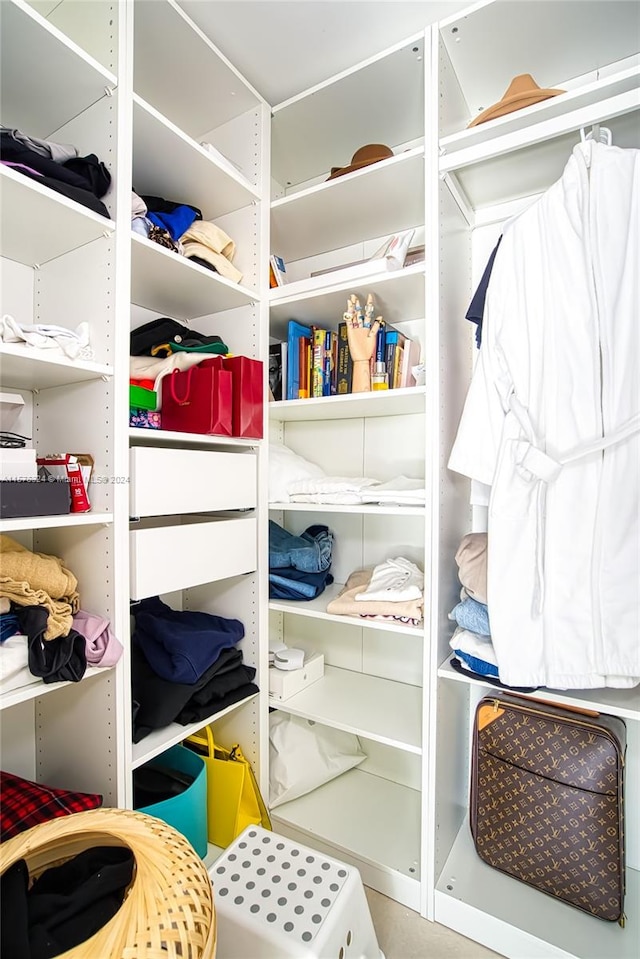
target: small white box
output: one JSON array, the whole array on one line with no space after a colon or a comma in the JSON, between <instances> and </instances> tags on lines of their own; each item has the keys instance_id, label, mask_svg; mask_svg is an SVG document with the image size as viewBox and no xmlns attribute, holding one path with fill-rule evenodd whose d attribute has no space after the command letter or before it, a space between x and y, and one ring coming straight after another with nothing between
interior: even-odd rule
<instances>
[{"instance_id":1,"label":"small white box","mask_svg":"<svg viewBox=\"0 0 640 959\"><path fill-rule=\"evenodd\" d=\"M324 673L324 655L320 653L309 653L305 658L304 664L301 668L294 670L282 670L273 666L269 666L269 690L270 698L276 701L281 702L288 699L323 677Z\"/></svg>"}]
</instances>

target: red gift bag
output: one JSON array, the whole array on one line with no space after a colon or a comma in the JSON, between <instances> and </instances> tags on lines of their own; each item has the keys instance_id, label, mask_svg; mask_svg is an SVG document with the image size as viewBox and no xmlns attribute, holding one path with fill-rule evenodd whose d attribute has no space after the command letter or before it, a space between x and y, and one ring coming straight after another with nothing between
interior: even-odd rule
<instances>
[{"instance_id":1,"label":"red gift bag","mask_svg":"<svg viewBox=\"0 0 640 959\"><path fill-rule=\"evenodd\" d=\"M174 371L162 379L162 429L205 434L232 435L232 373L222 368L222 357L212 357L185 371Z\"/></svg>"},{"instance_id":2,"label":"red gift bag","mask_svg":"<svg viewBox=\"0 0 640 959\"><path fill-rule=\"evenodd\" d=\"M223 358L224 368L233 374L233 435L239 437L263 438L263 415L264 395L263 362L243 356L234 356Z\"/></svg>"}]
</instances>

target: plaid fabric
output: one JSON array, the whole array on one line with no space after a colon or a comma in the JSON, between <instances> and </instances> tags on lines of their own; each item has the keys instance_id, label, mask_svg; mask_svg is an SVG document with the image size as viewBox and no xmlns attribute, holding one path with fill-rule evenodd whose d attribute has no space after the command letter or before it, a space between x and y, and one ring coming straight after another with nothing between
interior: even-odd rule
<instances>
[{"instance_id":1,"label":"plaid fabric","mask_svg":"<svg viewBox=\"0 0 640 959\"><path fill-rule=\"evenodd\" d=\"M44 786L0 770L0 841L4 841L31 827L61 816L96 808L102 805L103 797L98 794L76 792Z\"/></svg>"}]
</instances>

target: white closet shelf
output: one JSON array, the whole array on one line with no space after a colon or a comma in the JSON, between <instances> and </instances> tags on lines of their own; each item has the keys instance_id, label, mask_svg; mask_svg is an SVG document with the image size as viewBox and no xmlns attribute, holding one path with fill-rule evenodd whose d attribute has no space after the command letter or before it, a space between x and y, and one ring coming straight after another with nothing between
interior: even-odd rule
<instances>
[{"instance_id":1,"label":"white closet shelf","mask_svg":"<svg viewBox=\"0 0 640 959\"><path fill-rule=\"evenodd\" d=\"M105 95L105 87L114 88L117 84L116 78L23 0L5 0L1 6L2 29L0 33L1 108L3 125L18 129L32 136L50 138L56 131Z\"/></svg>"},{"instance_id":2,"label":"white closet shelf","mask_svg":"<svg viewBox=\"0 0 640 959\"><path fill-rule=\"evenodd\" d=\"M254 694L200 721L185 726L174 723L160 729L154 730L140 742L132 745L132 759L131 768L134 769L149 761L172 746L177 744L210 723L215 722L228 715L253 699L259 694Z\"/></svg>"},{"instance_id":3,"label":"white closet shelf","mask_svg":"<svg viewBox=\"0 0 640 959\"><path fill-rule=\"evenodd\" d=\"M518 695L540 698L561 706L570 706L597 711L618 716L624 720L640 720L640 685L630 689L607 688L584 690L554 690L542 688L530 694L520 693ZM477 687L480 682L460 674L450 666L448 659L438 670L438 676L451 681L459 681ZM501 690L486 683L485 695L500 694Z\"/></svg>"},{"instance_id":4,"label":"white closet shelf","mask_svg":"<svg viewBox=\"0 0 640 959\"><path fill-rule=\"evenodd\" d=\"M455 178L470 207L476 210L504 202L541 193L560 177L575 145L580 142L579 130L601 122L611 130L614 144L623 147L633 147L636 141L640 103L640 91L637 87L606 99L516 130L467 148L459 149L445 155L440 161L440 173Z\"/></svg>"},{"instance_id":5,"label":"white closet shelf","mask_svg":"<svg viewBox=\"0 0 640 959\"><path fill-rule=\"evenodd\" d=\"M421 795L418 791L356 768L345 773L328 783L299 798L276 807L271 814L273 824L276 829L279 821L332 844L336 849L357 857L370 865L397 872L416 881L421 877L419 867Z\"/></svg>"},{"instance_id":6,"label":"white closet shelf","mask_svg":"<svg viewBox=\"0 0 640 959\"><path fill-rule=\"evenodd\" d=\"M271 205L271 248L285 260L296 260L348 246L368 238L379 237L413 227L422 222L424 203L424 147L418 147L349 174L275 201Z\"/></svg>"},{"instance_id":7,"label":"white closet shelf","mask_svg":"<svg viewBox=\"0 0 640 959\"><path fill-rule=\"evenodd\" d=\"M279 612L321 619L328 621L353 625L363 628L377 629L406 634L415 636L417 641L422 639L425 631L420 627L389 623L382 620L368 619L362 619L358 617L333 614L326 613L327 604L338 595L344 584L334 583L327 587L320 596L309 601L269 599L269 609Z\"/></svg>"},{"instance_id":8,"label":"white closet shelf","mask_svg":"<svg viewBox=\"0 0 640 959\"><path fill-rule=\"evenodd\" d=\"M259 199L259 192L230 164L227 170L203 147L139 97L134 94L133 105L133 182L138 193L165 197L174 201L194 205L200 209L204 220L212 220L246 206Z\"/></svg>"},{"instance_id":9,"label":"white closet shelf","mask_svg":"<svg viewBox=\"0 0 640 959\"><path fill-rule=\"evenodd\" d=\"M49 351L23 345L1 343L0 348L0 368L3 386L16 389L39 390L95 379L112 377L114 367L90 361L73 360L59 355L55 356L49 355Z\"/></svg>"},{"instance_id":10,"label":"white closet shelf","mask_svg":"<svg viewBox=\"0 0 640 959\"><path fill-rule=\"evenodd\" d=\"M0 202L2 209L2 217L0 223L0 244L4 254L7 258L29 266L39 265L104 236L110 236L116 228L114 222L57 193L8 167L2 166L0 170Z\"/></svg>"},{"instance_id":11,"label":"white closet shelf","mask_svg":"<svg viewBox=\"0 0 640 959\"><path fill-rule=\"evenodd\" d=\"M347 296L352 293L359 295L363 304L369 292L375 296L376 314L382 315L387 323L394 325L404 321L419 319L424 315L424 263L419 263L401 270L351 278L340 282L340 271L323 277L313 278L312 282L323 279L324 285L305 292L301 287L305 280L290 284L292 288L297 286L298 292L289 293L286 285L271 292L270 313L271 335L286 341L288 320L294 315L298 322L326 326L336 330L345 308Z\"/></svg>"},{"instance_id":12,"label":"white closet shelf","mask_svg":"<svg viewBox=\"0 0 640 959\"><path fill-rule=\"evenodd\" d=\"M468 820L464 820L436 886L435 899L435 920L468 936L470 928L474 930L474 939L492 946L500 941L507 956L544 956L550 959L567 959L574 956L580 959L601 959L606 956L622 959L637 959L637 917L640 911L640 872L627 866L625 912L628 918L626 928L622 929L617 923L600 921L490 867L480 859L474 848Z\"/></svg>"},{"instance_id":13,"label":"white closet shelf","mask_svg":"<svg viewBox=\"0 0 640 959\"><path fill-rule=\"evenodd\" d=\"M136 445L140 442L150 445L161 445L223 447L254 447L261 444L263 440L199 434L183 432L138 428L129 428L128 432L130 441L135 441Z\"/></svg>"},{"instance_id":14,"label":"white closet shelf","mask_svg":"<svg viewBox=\"0 0 640 959\"><path fill-rule=\"evenodd\" d=\"M132 234L131 250L132 254L131 297L133 303L183 321L246 305L255 301L257 294L249 289L231 281L140 235Z\"/></svg>"},{"instance_id":15,"label":"white closet shelf","mask_svg":"<svg viewBox=\"0 0 640 959\"><path fill-rule=\"evenodd\" d=\"M68 514L48 516L18 517L0 520L0 533L22 530L30 530L60 528L70 528L98 525L107 525L113 523L113 514L105 512L90 512L80 514Z\"/></svg>"},{"instance_id":16,"label":"white closet shelf","mask_svg":"<svg viewBox=\"0 0 640 959\"><path fill-rule=\"evenodd\" d=\"M33 677L33 682L0 695L0 711L20 703L33 700L72 684L68 682L61 682L46 684L40 679ZM81 681L83 683L90 681L97 676L109 672L113 667L88 666Z\"/></svg>"},{"instance_id":17,"label":"white closet shelf","mask_svg":"<svg viewBox=\"0 0 640 959\"><path fill-rule=\"evenodd\" d=\"M353 505L338 505L318 503L269 503L269 509L275 511L279 510L288 511L334 513L364 514L398 516L417 516L425 518L425 506L408 506L371 504Z\"/></svg>"},{"instance_id":18,"label":"white closet shelf","mask_svg":"<svg viewBox=\"0 0 640 959\"><path fill-rule=\"evenodd\" d=\"M370 739L421 756L422 689L418 687L362 673L325 665L324 677L285 701L270 700L270 705L277 709Z\"/></svg>"},{"instance_id":19,"label":"white closet shelf","mask_svg":"<svg viewBox=\"0 0 640 959\"><path fill-rule=\"evenodd\" d=\"M162 3L138 2L134 8L134 90L192 137L196 138L253 109L264 101L174 0ZM175 62L177 57L180 64L179 76L166 66Z\"/></svg>"},{"instance_id":20,"label":"white closet shelf","mask_svg":"<svg viewBox=\"0 0 640 959\"><path fill-rule=\"evenodd\" d=\"M504 151L504 144L519 140L523 145L540 137L539 126L544 123L548 131L553 121L563 133L568 129L563 118L579 109L599 110L599 104L615 96L632 92L638 86L640 71L639 67L632 67L567 91L561 95L550 98L533 105L451 135L441 137L439 143L441 155L440 170L452 169L450 163L464 164Z\"/></svg>"},{"instance_id":21,"label":"white closet shelf","mask_svg":"<svg viewBox=\"0 0 640 959\"><path fill-rule=\"evenodd\" d=\"M422 138L424 129L424 98L423 75L424 35L420 34L405 40L388 50L274 107L272 126L272 175L279 184L303 183L323 174L327 177L332 166L347 166L358 146L370 143L383 143L391 147Z\"/></svg>"},{"instance_id":22,"label":"white closet shelf","mask_svg":"<svg viewBox=\"0 0 640 959\"><path fill-rule=\"evenodd\" d=\"M407 388L340 395L329 397L270 402L268 408L270 419L277 421L310 421L314 420L359 418L365 416L390 416L425 412L426 387Z\"/></svg>"}]
</instances>

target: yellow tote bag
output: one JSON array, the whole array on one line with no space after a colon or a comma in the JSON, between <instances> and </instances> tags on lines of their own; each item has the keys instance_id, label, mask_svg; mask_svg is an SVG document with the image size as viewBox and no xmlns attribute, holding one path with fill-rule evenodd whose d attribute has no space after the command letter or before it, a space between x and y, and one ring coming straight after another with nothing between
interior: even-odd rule
<instances>
[{"instance_id":1,"label":"yellow tote bag","mask_svg":"<svg viewBox=\"0 0 640 959\"><path fill-rule=\"evenodd\" d=\"M270 818L263 800L251 765L237 744L230 750L215 743L211 727L207 726L186 740L204 758L207 774L207 813L209 842L221 847L227 847L248 825L260 825L271 830Z\"/></svg>"}]
</instances>

